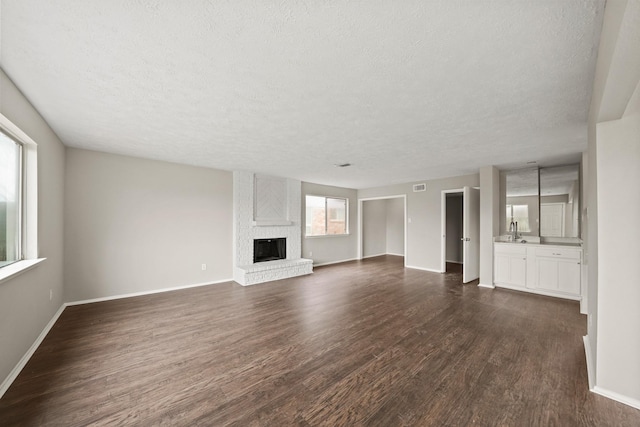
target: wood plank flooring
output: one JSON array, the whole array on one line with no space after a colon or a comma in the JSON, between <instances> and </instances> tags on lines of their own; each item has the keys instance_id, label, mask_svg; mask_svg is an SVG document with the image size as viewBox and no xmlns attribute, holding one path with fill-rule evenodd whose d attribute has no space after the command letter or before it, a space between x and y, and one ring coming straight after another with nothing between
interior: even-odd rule
<instances>
[{"instance_id":1,"label":"wood plank flooring","mask_svg":"<svg viewBox=\"0 0 640 427\"><path fill-rule=\"evenodd\" d=\"M576 302L497 289L491 290L461 284L461 272L438 274L403 268L402 257L386 256L314 269L314 275L247 287L229 283L67 308L30 361L0 402L0 426L79 426L90 425L325 426L431 426L501 425L508 426L640 425L640 411L588 392L582 337L587 329Z\"/></svg>"}]
</instances>

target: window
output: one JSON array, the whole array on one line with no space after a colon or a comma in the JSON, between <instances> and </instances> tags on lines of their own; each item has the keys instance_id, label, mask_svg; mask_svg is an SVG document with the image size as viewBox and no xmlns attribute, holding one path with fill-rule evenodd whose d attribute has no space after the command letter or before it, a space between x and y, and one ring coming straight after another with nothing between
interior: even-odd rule
<instances>
[{"instance_id":1,"label":"window","mask_svg":"<svg viewBox=\"0 0 640 427\"><path fill-rule=\"evenodd\" d=\"M319 196L314 196L306 195L305 236L343 235L348 234L348 200L341 198L334 198Z\"/></svg>"},{"instance_id":2,"label":"window","mask_svg":"<svg viewBox=\"0 0 640 427\"><path fill-rule=\"evenodd\" d=\"M38 222L37 189L37 145L31 138L0 113L0 283L42 262L45 258L38 258L37 229Z\"/></svg>"},{"instance_id":3,"label":"window","mask_svg":"<svg viewBox=\"0 0 640 427\"><path fill-rule=\"evenodd\" d=\"M22 239L22 145L4 132L0 132L0 267L13 263L22 259L21 245Z\"/></svg>"},{"instance_id":4,"label":"window","mask_svg":"<svg viewBox=\"0 0 640 427\"><path fill-rule=\"evenodd\" d=\"M528 205L512 205L506 204L506 219L507 217L506 226L506 232L511 232L510 227L511 221L517 222L519 232L531 232L529 221Z\"/></svg>"}]
</instances>

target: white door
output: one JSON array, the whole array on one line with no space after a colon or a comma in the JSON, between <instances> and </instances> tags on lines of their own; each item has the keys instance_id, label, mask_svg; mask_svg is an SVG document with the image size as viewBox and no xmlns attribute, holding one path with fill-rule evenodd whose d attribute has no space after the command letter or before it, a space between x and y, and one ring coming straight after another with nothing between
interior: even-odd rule
<instances>
[{"instance_id":1,"label":"white door","mask_svg":"<svg viewBox=\"0 0 640 427\"><path fill-rule=\"evenodd\" d=\"M565 208L564 203L549 203L540 205L540 235L547 237L562 237L564 232L565 214Z\"/></svg>"},{"instance_id":2,"label":"white door","mask_svg":"<svg viewBox=\"0 0 640 427\"><path fill-rule=\"evenodd\" d=\"M471 281L479 278L479 240L480 218L480 190L469 187L464 187L463 192L463 260L463 283L467 283Z\"/></svg>"}]
</instances>

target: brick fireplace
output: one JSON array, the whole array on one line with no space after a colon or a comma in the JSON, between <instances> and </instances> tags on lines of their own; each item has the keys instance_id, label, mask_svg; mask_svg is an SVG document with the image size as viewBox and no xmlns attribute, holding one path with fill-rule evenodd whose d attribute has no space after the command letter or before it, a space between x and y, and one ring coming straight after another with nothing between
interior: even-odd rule
<instances>
[{"instance_id":1,"label":"brick fireplace","mask_svg":"<svg viewBox=\"0 0 640 427\"><path fill-rule=\"evenodd\" d=\"M233 176L234 200L234 280L244 286L312 273L312 260L301 258L301 182L297 180L261 175L249 172L236 171ZM286 238L286 259L254 263L254 239L275 239Z\"/></svg>"}]
</instances>

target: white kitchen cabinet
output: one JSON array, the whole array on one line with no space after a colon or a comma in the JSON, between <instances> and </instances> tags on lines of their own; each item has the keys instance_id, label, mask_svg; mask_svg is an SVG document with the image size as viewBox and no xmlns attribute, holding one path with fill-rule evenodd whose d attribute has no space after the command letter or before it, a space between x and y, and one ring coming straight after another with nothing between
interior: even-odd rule
<instances>
[{"instance_id":1,"label":"white kitchen cabinet","mask_svg":"<svg viewBox=\"0 0 640 427\"><path fill-rule=\"evenodd\" d=\"M581 250L577 249L556 247L554 248L538 248L535 252L535 274L536 279L535 288L537 289L561 293L576 296L580 296L581 290Z\"/></svg>"},{"instance_id":2,"label":"white kitchen cabinet","mask_svg":"<svg viewBox=\"0 0 640 427\"><path fill-rule=\"evenodd\" d=\"M526 247L513 244L495 244L495 251L494 263L495 273L495 283L503 285L507 287L515 286L524 288L526 284Z\"/></svg>"},{"instance_id":3,"label":"white kitchen cabinet","mask_svg":"<svg viewBox=\"0 0 640 427\"><path fill-rule=\"evenodd\" d=\"M581 300L581 271L582 249L578 247L561 246L541 244L494 243L494 282L496 286L552 296L578 300Z\"/></svg>"}]
</instances>

